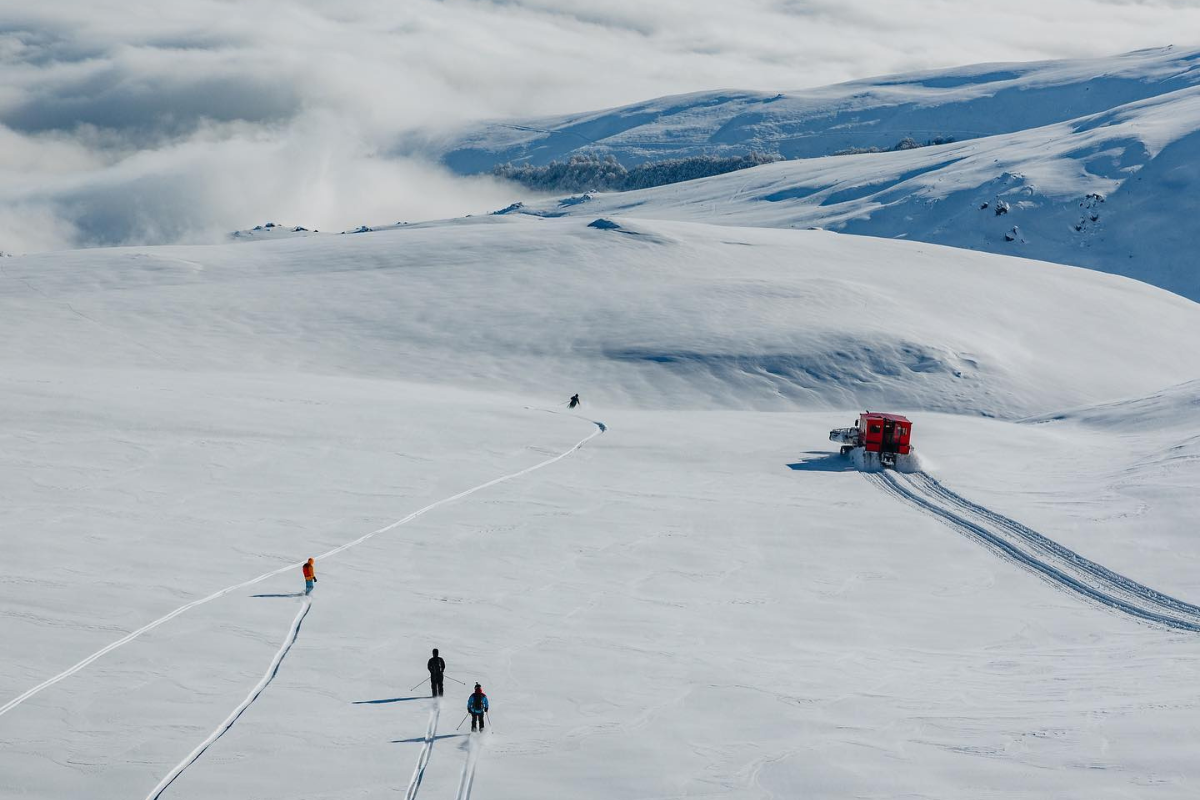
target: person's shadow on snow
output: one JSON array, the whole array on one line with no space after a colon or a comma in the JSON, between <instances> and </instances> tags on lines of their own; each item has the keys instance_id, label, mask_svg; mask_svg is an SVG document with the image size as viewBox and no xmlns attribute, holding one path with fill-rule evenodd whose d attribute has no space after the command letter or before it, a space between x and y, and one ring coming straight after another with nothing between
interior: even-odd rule
<instances>
[{"instance_id":1,"label":"person's shadow on snow","mask_svg":"<svg viewBox=\"0 0 1200 800\"><path fill-rule=\"evenodd\" d=\"M433 699L428 695L401 697L381 699L361 701L353 701L353 704L386 704L426 699Z\"/></svg>"}]
</instances>

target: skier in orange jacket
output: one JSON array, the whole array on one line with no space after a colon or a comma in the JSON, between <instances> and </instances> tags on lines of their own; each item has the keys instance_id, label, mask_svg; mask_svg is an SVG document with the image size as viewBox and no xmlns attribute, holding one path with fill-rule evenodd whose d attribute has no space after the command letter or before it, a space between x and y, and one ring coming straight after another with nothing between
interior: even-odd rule
<instances>
[{"instance_id":1,"label":"skier in orange jacket","mask_svg":"<svg viewBox=\"0 0 1200 800\"><path fill-rule=\"evenodd\" d=\"M314 559L310 557L307 562L303 565L302 570L305 581L305 595L310 595L317 580L315 573L315 568Z\"/></svg>"}]
</instances>

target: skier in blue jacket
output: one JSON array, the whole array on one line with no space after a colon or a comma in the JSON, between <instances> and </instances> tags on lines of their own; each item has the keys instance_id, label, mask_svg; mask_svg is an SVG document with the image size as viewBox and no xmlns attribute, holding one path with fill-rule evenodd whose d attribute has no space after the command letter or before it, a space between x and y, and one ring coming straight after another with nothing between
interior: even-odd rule
<instances>
[{"instance_id":1,"label":"skier in blue jacket","mask_svg":"<svg viewBox=\"0 0 1200 800\"><path fill-rule=\"evenodd\" d=\"M472 729L472 733L478 729L481 733L485 727L485 713L489 710L488 698L484 693L480 684L476 682L473 694L469 696L467 703L467 710L471 717Z\"/></svg>"}]
</instances>

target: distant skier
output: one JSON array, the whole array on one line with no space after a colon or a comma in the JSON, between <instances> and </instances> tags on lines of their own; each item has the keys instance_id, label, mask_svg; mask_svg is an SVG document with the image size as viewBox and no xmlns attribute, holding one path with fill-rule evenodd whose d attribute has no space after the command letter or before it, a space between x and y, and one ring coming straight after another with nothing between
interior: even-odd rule
<instances>
[{"instance_id":1,"label":"distant skier","mask_svg":"<svg viewBox=\"0 0 1200 800\"><path fill-rule=\"evenodd\" d=\"M432 649L432 656L427 663L427 667L430 674L431 691L433 697L444 696L444 691L443 684L444 680L445 664L444 660L440 658L438 648Z\"/></svg>"},{"instance_id":2,"label":"distant skier","mask_svg":"<svg viewBox=\"0 0 1200 800\"><path fill-rule=\"evenodd\" d=\"M474 691L467 701L467 710L471 717L472 728L472 732L478 730L483 733L485 727L485 715L489 708L488 697L484 694L480 684L476 683L474 687Z\"/></svg>"},{"instance_id":3,"label":"distant skier","mask_svg":"<svg viewBox=\"0 0 1200 800\"><path fill-rule=\"evenodd\" d=\"M580 405L580 401L579 394L577 393L570 398L569 405L569 409L573 409Z\"/></svg>"},{"instance_id":4,"label":"distant skier","mask_svg":"<svg viewBox=\"0 0 1200 800\"><path fill-rule=\"evenodd\" d=\"M311 594L317 581L315 574L315 566L314 559L310 557L302 568L306 588L305 595Z\"/></svg>"}]
</instances>

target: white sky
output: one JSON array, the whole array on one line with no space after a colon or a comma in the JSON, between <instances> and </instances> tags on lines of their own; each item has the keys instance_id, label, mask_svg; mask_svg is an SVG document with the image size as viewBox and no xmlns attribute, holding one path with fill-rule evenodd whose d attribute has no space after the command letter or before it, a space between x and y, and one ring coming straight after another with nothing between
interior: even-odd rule
<instances>
[{"instance_id":1,"label":"white sky","mask_svg":"<svg viewBox=\"0 0 1200 800\"><path fill-rule=\"evenodd\" d=\"M461 214L506 205L513 192L485 181L454 179L430 165L380 157L400 131L421 126L450 126L468 119L588 110L678 92L723 88L794 89L880 74L988 61L1107 55L1144 47L1195 44L1178 38L1191 30L1200 41L1200 3L1177 0L631 0L349 0L338 3L192 0L147 4L78 0L36 4L0 1L0 250L11 252L104 243L194 241L266 221L331 228Z\"/></svg>"}]
</instances>

